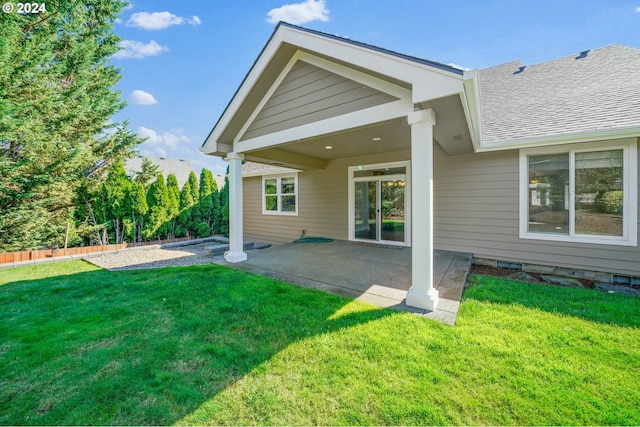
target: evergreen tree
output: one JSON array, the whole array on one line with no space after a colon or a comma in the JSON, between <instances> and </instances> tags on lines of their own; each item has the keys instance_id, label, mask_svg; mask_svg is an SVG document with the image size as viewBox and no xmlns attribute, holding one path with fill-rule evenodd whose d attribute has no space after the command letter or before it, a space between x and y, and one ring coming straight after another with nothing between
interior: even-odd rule
<instances>
[{"instance_id":1,"label":"evergreen tree","mask_svg":"<svg viewBox=\"0 0 640 427\"><path fill-rule=\"evenodd\" d=\"M82 185L81 197L95 195L100 183L86 185L85 180L104 180L106 170L118 160L130 156L133 148L142 140L126 129L126 123L106 125L110 118L124 106L119 93L112 89L120 77L120 71L107 63L118 48L118 37L112 33L113 24L126 2L118 0L85 1L77 0L51 0L46 2L47 12L36 14L1 13L0 21L0 250L16 250L63 241L67 225L75 219L74 203L79 201L81 211L88 212L92 201L76 197Z\"/></svg>"},{"instance_id":2,"label":"evergreen tree","mask_svg":"<svg viewBox=\"0 0 640 427\"><path fill-rule=\"evenodd\" d=\"M212 230L213 216L213 211L214 191L217 192L217 187L213 178L212 172L205 168L203 168L200 175L200 183L199 194L200 198L198 207L199 209L201 221L209 226L210 231Z\"/></svg>"},{"instance_id":3,"label":"evergreen tree","mask_svg":"<svg viewBox=\"0 0 640 427\"><path fill-rule=\"evenodd\" d=\"M220 233L221 215L222 210L220 206L220 193L218 189L216 180L214 178L212 189L212 205L211 222L211 226L212 234L216 234Z\"/></svg>"},{"instance_id":4,"label":"evergreen tree","mask_svg":"<svg viewBox=\"0 0 640 427\"><path fill-rule=\"evenodd\" d=\"M131 238L134 243L142 242L142 230L144 226L144 217L148 211L148 206L145 192L143 184L138 182L132 182L129 193L129 201L128 205L130 209L130 214L132 225L132 231Z\"/></svg>"},{"instance_id":5,"label":"evergreen tree","mask_svg":"<svg viewBox=\"0 0 640 427\"><path fill-rule=\"evenodd\" d=\"M143 185L146 192L149 187L150 183L155 179L160 172L159 166L155 164L149 159L145 157L143 158L140 171L136 171L134 181Z\"/></svg>"},{"instance_id":6,"label":"evergreen tree","mask_svg":"<svg viewBox=\"0 0 640 427\"><path fill-rule=\"evenodd\" d=\"M160 173L156 180L151 184L147 193L147 203L149 208L143 231L143 237L146 239L162 239L166 237L167 233L167 229L166 224L168 220L167 206L169 205L169 194L165 182L164 176Z\"/></svg>"},{"instance_id":7,"label":"evergreen tree","mask_svg":"<svg viewBox=\"0 0 640 427\"><path fill-rule=\"evenodd\" d=\"M174 173L170 173L167 177L167 187L169 198L169 203L167 206L168 222L169 220L168 231L168 238L175 238L175 230L176 224L180 210L180 191L178 181Z\"/></svg>"},{"instance_id":8,"label":"evergreen tree","mask_svg":"<svg viewBox=\"0 0 640 427\"><path fill-rule=\"evenodd\" d=\"M228 177L229 173L229 166L227 166L224 182L224 186L220 191L220 199L219 203L220 207L220 233L228 237L229 229L229 181Z\"/></svg>"},{"instance_id":9,"label":"evergreen tree","mask_svg":"<svg viewBox=\"0 0 640 427\"><path fill-rule=\"evenodd\" d=\"M105 220L114 236L114 240L116 244L122 243L124 235L123 219L128 216L131 209L128 205L129 200L128 196L130 191L131 183L125 172L122 162L118 161L110 170L105 181L102 186L102 192L104 204L103 206L105 215Z\"/></svg>"},{"instance_id":10,"label":"evergreen tree","mask_svg":"<svg viewBox=\"0 0 640 427\"><path fill-rule=\"evenodd\" d=\"M179 237L190 236L191 232L192 214L194 203L191 186L189 181L187 181L182 188L180 195L180 212L178 220L178 231L177 233Z\"/></svg>"},{"instance_id":11,"label":"evergreen tree","mask_svg":"<svg viewBox=\"0 0 640 427\"><path fill-rule=\"evenodd\" d=\"M194 205L191 210L190 217L191 215L191 222L189 228L191 234L195 235L198 226L201 221L201 216L197 204L200 198L199 195L199 185L197 177L194 171L192 170L189 175L188 182L190 186L191 195Z\"/></svg>"}]
</instances>

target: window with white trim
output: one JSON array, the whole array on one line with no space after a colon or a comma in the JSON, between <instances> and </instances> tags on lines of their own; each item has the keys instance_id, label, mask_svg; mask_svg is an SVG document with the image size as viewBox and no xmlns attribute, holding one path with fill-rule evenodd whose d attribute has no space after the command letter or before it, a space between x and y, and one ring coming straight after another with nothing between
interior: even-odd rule
<instances>
[{"instance_id":1,"label":"window with white trim","mask_svg":"<svg viewBox=\"0 0 640 427\"><path fill-rule=\"evenodd\" d=\"M262 177L262 206L263 214L292 215L297 215L297 196L298 178L297 174L284 174L280 175L271 175Z\"/></svg>"},{"instance_id":2,"label":"window with white trim","mask_svg":"<svg viewBox=\"0 0 640 427\"><path fill-rule=\"evenodd\" d=\"M520 238L637 246L637 145L635 140L627 140L622 143L593 143L520 150Z\"/></svg>"}]
</instances>

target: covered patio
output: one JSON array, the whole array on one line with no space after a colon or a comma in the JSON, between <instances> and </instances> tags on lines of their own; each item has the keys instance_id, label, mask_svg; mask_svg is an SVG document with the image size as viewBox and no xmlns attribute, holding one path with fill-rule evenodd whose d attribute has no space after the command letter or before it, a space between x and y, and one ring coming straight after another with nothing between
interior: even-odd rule
<instances>
[{"instance_id":1,"label":"covered patio","mask_svg":"<svg viewBox=\"0 0 640 427\"><path fill-rule=\"evenodd\" d=\"M447 272L437 265L439 254L434 249L434 145L439 145L448 154L473 153L475 130L470 121L469 109L474 105L473 79L465 79L461 69L400 54L281 22L201 148L204 153L222 157L229 162L229 227L230 247L224 261L268 269L278 262L287 262L302 253L283 254L260 266L261 253L248 257L242 245L245 238L273 243L293 240L291 233L309 233L350 241L342 249L366 248L359 243L401 247L398 258L404 280L391 286L380 283L364 282L353 289L363 295L387 298L423 311L451 310L448 301L459 300L459 295L452 299L439 295L440 282ZM346 253L343 260L327 255L324 265L300 260L301 264L312 264L318 275L300 275L320 283L319 274L340 271L353 277L352 284L369 274L368 265L389 263L367 262L367 257L359 253ZM244 176L242 168L245 161L287 168L289 172L262 178ZM395 291L372 291L369 286L382 286Z\"/></svg>"},{"instance_id":2,"label":"covered patio","mask_svg":"<svg viewBox=\"0 0 640 427\"><path fill-rule=\"evenodd\" d=\"M296 284L372 303L378 306L416 313L449 324L454 324L460 303L465 281L471 264L472 254L438 250L434 251L434 261L433 282L440 300L436 310L432 311L411 307L406 304L406 295L411 286L411 267L412 249L408 247L374 245L357 242L336 240L328 243L291 243L251 252L247 260L241 263L229 263L221 257L216 261L221 264Z\"/></svg>"}]
</instances>

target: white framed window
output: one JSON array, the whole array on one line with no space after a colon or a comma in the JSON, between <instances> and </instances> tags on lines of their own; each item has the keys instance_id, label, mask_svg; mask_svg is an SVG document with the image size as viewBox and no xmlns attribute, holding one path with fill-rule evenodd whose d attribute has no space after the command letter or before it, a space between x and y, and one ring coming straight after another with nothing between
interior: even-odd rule
<instances>
[{"instance_id":1,"label":"white framed window","mask_svg":"<svg viewBox=\"0 0 640 427\"><path fill-rule=\"evenodd\" d=\"M298 173L291 174L270 175L262 177L262 210L263 214L272 215L297 215L298 209L297 195L298 187Z\"/></svg>"},{"instance_id":2,"label":"white framed window","mask_svg":"<svg viewBox=\"0 0 640 427\"><path fill-rule=\"evenodd\" d=\"M520 195L519 224L520 238L572 242L637 246L637 144L635 138L613 141L546 147L520 150Z\"/></svg>"}]
</instances>

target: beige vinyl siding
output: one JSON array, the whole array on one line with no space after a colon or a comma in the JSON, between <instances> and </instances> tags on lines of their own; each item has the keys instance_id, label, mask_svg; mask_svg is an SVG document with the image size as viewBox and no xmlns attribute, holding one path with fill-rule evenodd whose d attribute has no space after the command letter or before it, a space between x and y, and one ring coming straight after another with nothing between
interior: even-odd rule
<instances>
[{"instance_id":1,"label":"beige vinyl siding","mask_svg":"<svg viewBox=\"0 0 640 427\"><path fill-rule=\"evenodd\" d=\"M434 209L434 242L437 249L471 252L477 257L524 263L609 272L624 275L640 276L640 251L638 247L557 242L519 238L519 151L515 150L457 156L449 156L437 146L435 150Z\"/></svg>"},{"instance_id":2,"label":"beige vinyl siding","mask_svg":"<svg viewBox=\"0 0 640 427\"><path fill-rule=\"evenodd\" d=\"M244 228L245 240L257 241L278 244L288 243L300 237L302 230L306 230L306 236L319 236L348 241L348 166L382 163L409 159L409 151L395 152L348 158L333 161L324 169L298 172L298 216L262 214L262 177L252 177L243 179L244 209Z\"/></svg>"},{"instance_id":3,"label":"beige vinyl siding","mask_svg":"<svg viewBox=\"0 0 640 427\"><path fill-rule=\"evenodd\" d=\"M393 101L397 98L299 60L290 71L255 118L240 140L244 140L333 117Z\"/></svg>"}]
</instances>

